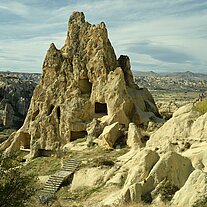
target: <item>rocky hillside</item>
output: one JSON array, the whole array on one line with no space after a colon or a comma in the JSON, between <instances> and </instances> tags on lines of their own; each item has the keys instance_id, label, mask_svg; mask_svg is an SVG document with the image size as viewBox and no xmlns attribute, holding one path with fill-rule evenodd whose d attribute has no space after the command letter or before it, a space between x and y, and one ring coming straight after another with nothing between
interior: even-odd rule
<instances>
[{"instance_id":1,"label":"rocky hillside","mask_svg":"<svg viewBox=\"0 0 207 207\"><path fill-rule=\"evenodd\" d=\"M15 128L17 129L21 127L23 123L27 113L30 103L30 102L33 92L38 80L36 79L35 78L35 82L30 78L34 77L30 74L12 73L1 72L0 75L0 126L3 128Z\"/></svg>"},{"instance_id":2,"label":"rocky hillside","mask_svg":"<svg viewBox=\"0 0 207 207\"><path fill-rule=\"evenodd\" d=\"M12 72L8 71L6 72L0 71L0 75L4 77L9 77L7 78L11 77L15 78L15 77L23 81L32 81L36 83L38 83L41 77L41 74L39 73L28 73L16 72Z\"/></svg>"},{"instance_id":3,"label":"rocky hillside","mask_svg":"<svg viewBox=\"0 0 207 207\"><path fill-rule=\"evenodd\" d=\"M146 87L150 90L161 90L171 92L171 91L182 92L182 91L187 92L198 92L198 93L207 91L207 76L206 74L194 73L187 71L188 72L172 73L159 74L152 71L150 72L143 72L133 71L133 72L135 76L135 82L141 87Z\"/></svg>"}]
</instances>

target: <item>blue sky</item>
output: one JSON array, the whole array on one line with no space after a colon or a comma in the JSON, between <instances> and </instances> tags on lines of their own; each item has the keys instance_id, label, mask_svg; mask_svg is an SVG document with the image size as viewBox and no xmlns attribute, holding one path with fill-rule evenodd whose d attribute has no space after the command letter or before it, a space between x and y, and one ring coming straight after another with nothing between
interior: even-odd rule
<instances>
[{"instance_id":1,"label":"blue sky","mask_svg":"<svg viewBox=\"0 0 207 207\"><path fill-rule=\"evenodd\" d=\"M51 42L54 42L58 48L62 47L66 38L67 24L69 17L73 11L84 11L87 21L93 24L97 24L102 21L106 23L110 39L115 50L117 57L122 54L126 54L130 57L133 70L163 72L187 71L207 73L207 0L126 0L24 0L0 0L0 70L5 70L25 72L41 72L41 67L47 50Z\"/></svg>"}]
</instances>

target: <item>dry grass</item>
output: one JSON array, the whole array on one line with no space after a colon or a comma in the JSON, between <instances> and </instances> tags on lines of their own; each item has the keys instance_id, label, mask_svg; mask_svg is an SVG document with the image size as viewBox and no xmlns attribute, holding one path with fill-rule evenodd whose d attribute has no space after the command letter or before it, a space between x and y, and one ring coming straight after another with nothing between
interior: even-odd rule
<instances>
[{"instance_id":1,"label":"dry grass","mask_svg":"<svg viewBox=\"0 0 207 207\"><path fill-rule=\"evenodd\" d=\"M127 205L123 205L119 207L169 207L169 205L165 204L159 204L155 205L155 204L150 205L142 204L131 204Z\"/></svg>"}]
</instances>

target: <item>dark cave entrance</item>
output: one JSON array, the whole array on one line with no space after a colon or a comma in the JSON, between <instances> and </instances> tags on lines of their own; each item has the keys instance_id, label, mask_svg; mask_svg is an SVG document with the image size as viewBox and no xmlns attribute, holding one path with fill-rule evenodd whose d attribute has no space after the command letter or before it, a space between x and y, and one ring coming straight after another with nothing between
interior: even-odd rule
<instances>
[{"instance_id":1,"label":"dark cave entrance","mask_svg":"<svg viewBox=\"0 0 207 207\"><path fill-rule=\"evenodd\" d=\"M47 115L48 116L51 114L54 108L54 105L50 105Z\"/></svg>"},{"instance_id":2,"label":"dark cave entrance","mask_svg":"<svg viewBox=\"0 0 207 207\"><path fill-rule=\"evenodd\" d=\"M88 132L84 130L82 131L71 131L71 134L70 141L72 141L76 140L80 138L83 138L89 134L86 133Z\"/></svg>"},{"instance_id":3,"label":"dark cave entrance","mask_svg":"<svg viewBox=\"0 0 207 207\"><path fill-rule=\"evenodd\" d=\"M102 114L107 115L108 113L107 108L107 104L105 103L95 102L95 113L98 114Z\"/></svg>"},{"instance_id":4,"label":"dark cave entrance","mask_svg":"<svg viewBox=\"0 0 207 207\"><path fill-rule=\"evenodd\" d=\"M29 133L27 133L21 132L20 135L20 148L23 149L30 149L30 145L31 137Z\"/></svg>"},{"instance_id":5,"label":"dark cave entrance","mask_svg":"<svg viewBox=\"0 0 207 207\"><path fill-rule=\"evenodd\" d=\"M57 115L58 121L60 124L60 119L61 113L60 106L58 106L57 109Z\"/></svg>"},{"instance_id":6,"label":"dark cave entrance","mask_svg":"<svg viewBox=\"0 0 207 207\"><path fill-rule=\"evenodd\" d=\"M37 156L40 157L50 157L52 154L52 150L40 149L38 149Z\"/></svg>"}]
</instances>

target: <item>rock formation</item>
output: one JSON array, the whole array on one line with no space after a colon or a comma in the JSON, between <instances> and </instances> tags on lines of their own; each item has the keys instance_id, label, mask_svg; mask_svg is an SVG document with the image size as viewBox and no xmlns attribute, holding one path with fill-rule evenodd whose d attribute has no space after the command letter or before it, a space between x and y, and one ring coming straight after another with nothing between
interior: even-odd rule
<instances>
[{"instance_id":1,"label":"rock formation","mask_svg":"<svg viewBox=\"0 0 207 207\"><path fill-rule=\"evenodd\" d=\"M149 147L155 148L161 152L164 153L170 150L172 150L178 152L182 152L190 148L192 144L197 144L202 142L206 142L207 126L206 122L207 118L207 114L203 114L203 115L194 108L193 104L189 104L180 108L174 113L172 118L167 122L159 129L152 135L147 145Z\"/></svg>"},{"instance_id":2,"label":"rock formation","mask_svg":"<svg viewBox=\"0 0 207 207\"><path fill-rule=\"evenodd\" d=\"M122 55L117 59L113 48L109 40L106 27L103 22L95 26L85 21L85 15L81 12L74 12L69 19L67 37L64 45L60 50L52 43L48 50L43 64L42 73L42 78L34 92L26 119L22 127L16 135L7 151L16 150L30 142L31 156L38 156L38 150L46 150L59 151L65 144L78 138L90 135L87 126L95 119L101 122L102 126L107 126L117 122L121 126L128 128L129 123L133 122L138 126L143 127L149 120L154 119L159 115L157 108L151 95L146 88L139 88L134 82L130 66L130 62L128 57Z\"/></svg>"},{"instance_id":3,"label":"rock formation","mask_svg":"<svg viewBox=\"0 0 207 207\"><path fill-rule=\"evenodd\" d=\"M84 13L74 12L69 20L67 37L64 46L59 50L52 43L47 53L43 65L42 78L33 95L28 113L22 128L10 136L8 140L1 144L0 148L6 152L26 148L26 152L30 149L30 157L38 156L52 153L66 152L68 157L81 159L82 163L81 168L75 172L72 182L65 193L81 192L86 189L95 192L88 201L84 200L80 205L93 207L119 206L131 203L152 203L161 206L162 201L172 206L187 206L191 207L200 206L207 203L206 195L207 183L207 158L206 153L207 145L206 141L207 129L207 114L202 114L191 104L179 108L168 121L150 136L146 131L149 122L156 121L161 124L162 120L159 116L158 110L150 93L144 88L139 88L134 82L130 67L129 57L122 55L117 59L108 37L104 22L96 26L86 23ZM8 105L6 111L13 114ZM129 147L120 148L123 143ZM119 156L122 149L126 153ZM72 202L70 198L66 202ZM103 151L103 147L108 148Z\"/></svg>"},{"instance_id":4,"label":"rock formation","mask_svg":"<svg viewBox=\"0 0 207 207\"><path fill-rule=\"evenodd\" d=\"M34 88L35 88L36 84L34 81L28 80L21 80L21 79L17 77L13 77L12 74L9 77L9 73L1 73L0 76L0 119L1 125L0 127L9 128L20 128L22 125L26 116L30 103Z\"/></svg>"}]
</instances>

